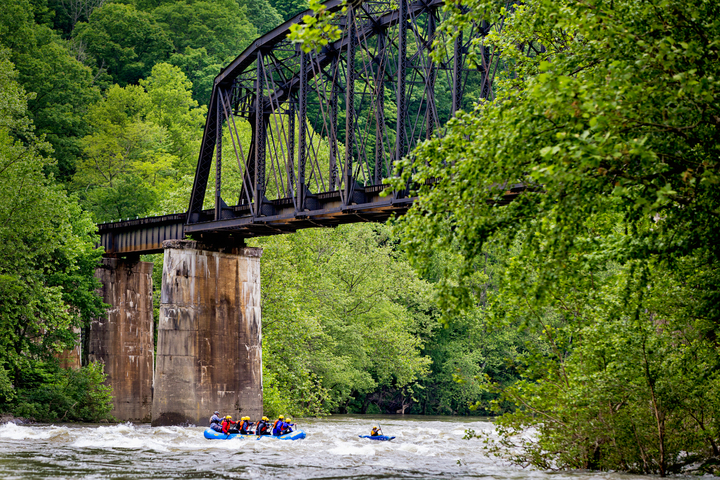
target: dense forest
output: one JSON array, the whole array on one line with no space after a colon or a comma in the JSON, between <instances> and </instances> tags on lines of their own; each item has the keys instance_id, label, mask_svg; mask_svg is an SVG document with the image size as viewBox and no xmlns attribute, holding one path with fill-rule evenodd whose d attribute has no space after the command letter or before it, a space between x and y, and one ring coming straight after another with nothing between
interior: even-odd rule
<instances>
[{"instance_id":1,"label":"dense forest","mask_svg":"<svg viewBox=\"0 0 720 480\"><path fill-rule=\"evenodd\" d=\"M711 0L527 1L508 10L505 1L471 0L467 11L449 3L443 28L451 42L453 34L486 19L504 24L467 52L482 57L481 48L501 50L505 65L495 84L495 101L477 103L451 121L443 136L424 143L398 167L395 186L418 185L419 200L406 216L386 224L361 224L252 240L262 249L263 353L264 402L266 414L398 413L433 415L497 415L498 434L477 446L518 464L545 468L590 468L669 474L689 462L720 463L720 171L720 7ZM103 370L92 363L79 370L62 369L57 354L75 345L80 331L106 308L95 294L96 222L186 210L213 77L256 37L306 8L304 0L0 0L0 411L43 420L95 421L108 417L110 392L102 386ZM523 194L507 206L498 206L508 182L526 185ZM160 284L162 257L155 256L154 280ZM297 37L321 38L310 27Z\"/></svg>"},{"instance_id":2,"label":"dense forest","mask_svg":"<svg viewBox=\"0 0 720 480\"><path fill-rule=\"evenodd\" d=\"M0 357L0 397L4 411L46 420L96 420L108 415L108 391L100 386L102 372L92 364L75 373L58 367L57 353L74 344L79 331L105 307L93 293L97 285L92 273L101 253L95 249L94 222L186 210L212 81L217 73L257 36L303 10L303 3L223 0L176 2L129 2L5 1L0 12L3 69L2 234L0 301L3 347ZM265 410L269 414L286 411L301 415L320 415L337 412L445 414L487 414L488 404L477 409L476 402L498 397L486 389L485 374L503 383L515 378L514 360L527 334L486 331L479 311L471 310L455 316L452 323L440 323L435 286L457 257L439 253L437 270L420 277L410 266L396 234L389 225L357 225L253 241L265 250L262 263ZM490 288L491 261L476 280L483 289ZM155 262L154 279L160 287L162 256L147 256ZM238 187L230 172L225 188Z\"/></svg>"}]
</instances>

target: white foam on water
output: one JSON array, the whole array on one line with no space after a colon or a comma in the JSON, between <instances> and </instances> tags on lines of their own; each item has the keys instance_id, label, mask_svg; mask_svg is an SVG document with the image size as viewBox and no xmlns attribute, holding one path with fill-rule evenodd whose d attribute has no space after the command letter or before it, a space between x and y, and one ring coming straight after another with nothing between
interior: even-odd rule
<instances>
[{"instance_id":1,"label":"white foam on water","mask_svg":"<svg viewBox=\"0 0 720 480\"><path fill-rule=\"evenodd\" d=\"M272 439L237 438L226 440L208 440L203 437L204 427L154 427L130 424L91 426L19 426L12 424L0 425L0 478L30 478L37 465L24 463L16 454L30 455L47 471L54 472L60 478L92 479L111 478L127 468L137 478L248 478L273 478L294 479L362 476L366 478L416 478L431 479L450 476L455 478L484 477L488 480L652 480L652 477L634 477L613 473L595 474L584 472L561 474L521 469L484 453L480 440L462 440L466 429L493 434L494 424L483 420L431 418L385 418L380 421L385 434L396 438L385 443L357 437L366 433L378 420L354 417L331 417L327 419L304 420L302 428L308 435L305 440L287 441Z\"/></svg>"},{"instance_id":2,"label":"white foam on water","mask_svg":"<svg viewBox=\"0 0 720 480\"><path fill-rule=\"evenodd\" d=\"M398 450L405 452L427 456L434 456L434 453L430 451L430 450L427 446L416 444L404 443L399 446Z\"/></svg>"},{"instance_id":3,"label":"white foam on water","mask_svg":"<svg viewBox=\"0 0 720 480\"><path fill-rule=\"evenodd\" d=\"M335 448L327 450L327 452L335 455L346 456L371 456L376 454L376 451L373 445L357 445L357 442L349 442L335 441Z\"/></svg>"},{"instance_id":4,"label":"white foam on water","mask_svg":"<svg viewBox=\"0 0 720 480\"><path fill-rule=\"evenodd\" d=\"M29 438L33 438L36 434L32 429L20 427L12 423L6 423L0 427L0 438L19 440Z\"/></svg>"},{"instance_id":5,"label":"white foam on water","mask_svg":"<svg viewBox=\"0 0 720 480\"><path fill-rule=\"evenodd\" d=\"M0 425L0 438L16 440L44 440L63 435L67 435L68 431L68 427L57 427L53 426L47 427L41 427L19 426L12 423L7 423L3 425Z\"/></svg>"}]
</instances>

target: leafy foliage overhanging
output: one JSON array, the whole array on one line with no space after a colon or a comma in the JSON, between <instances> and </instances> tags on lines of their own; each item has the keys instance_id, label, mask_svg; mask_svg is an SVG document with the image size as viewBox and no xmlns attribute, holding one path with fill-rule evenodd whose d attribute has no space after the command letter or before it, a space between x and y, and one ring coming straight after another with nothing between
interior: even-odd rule
<instances>
[{"instance_id":1,"label":"leafy foliage overhanging","mask_svg":"<svg viewBox=\"0 0 720 480\"><path fill-rule=\"evenodd\" d=\"M720 311L720 220L720 4L709 0L611 1L531 0L508 10L494 1L473 0L468 14L449 3L451 18L441 27L453 33L485 18L505 22L501 34L493 33L473 46L477 56L481 47L500 51L510 73L495 84L497 99L461 113L450 123L445 137L426 142L397 167L396 189L415 184L420 199L400 222L404 246L421 271L430 267L437 250L459 250L464 260L460 277L473 276L487 252L502 252L504 276L498 291L490 294L487 316L499 328L514 326L536 332L545 340L531 346L524 358L523 379L502 392L519 410L500 419L501 441L486 444L492 451L541 468L609 468L666 474L683 461L681 452L702 458L717 455L720 438ZM447 315L475 305L478 297L464 282L445 277L441 306ZM498 206L510 184L522 183L526 190L508 206ZM531 440L519 435L530 427L537 430Z\"/></svg>"}]
</instances>

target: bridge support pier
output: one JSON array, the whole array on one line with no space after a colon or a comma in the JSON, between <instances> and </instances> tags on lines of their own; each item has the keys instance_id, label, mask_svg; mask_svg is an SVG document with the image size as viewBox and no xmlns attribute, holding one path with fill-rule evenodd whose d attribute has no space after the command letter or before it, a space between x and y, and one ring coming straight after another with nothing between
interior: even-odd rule
<instances>
[{"instance_id":1,"label":"bridge support pier","mask_svg":"<svg viewBox=\"0 0 720 480\"><path fill-rule=\"evenodd\" d=\"M214 410L237 417L241 415L249 415L254 418L262 414L262 376L260 286L260 258L262 250L258 248L216 247L186 240L173 240L162 243L165 250L158 335L157 356L152 415L152 426L186 424L205 425Z\"/></svg>"},{"instance_id":2,"label":"bridge support pier","mask_svg":"<svg viewBox=\"0 0 720 480\"><path fill-rule=\"evenodd\" d=\"M94 319L89 328L87 342L88 361L96 361L104 363L107 376L106 383L113 387L114 404L111 415L122 421L148 422L151 416L153 371L153 313L152 274L153 264L149 262L141 262L136 259L104 258L96 270L96 276L102 283L102 297L104 302L110 305L106 317Z\"/></svg>"}]
</instances>

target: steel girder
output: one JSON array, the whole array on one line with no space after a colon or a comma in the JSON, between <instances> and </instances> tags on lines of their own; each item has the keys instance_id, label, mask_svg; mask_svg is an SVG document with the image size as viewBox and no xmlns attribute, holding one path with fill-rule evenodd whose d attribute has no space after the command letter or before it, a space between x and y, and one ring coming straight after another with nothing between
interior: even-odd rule
<instances>
[{"instance_id":1,"label":"steel girder","mask_svg":"<svg viewBox=\"0 0 720 480\"><path fill-rule=\"evenodd\" d=\"M465 55L471 42L494 27L484 23L460 33L439 64L429 60L444 0L371 0L348 6L346 15L337 15L335 22L342 32L341 38L317 53L305 54L287 38L290 25L299 21L306 12L259 38L218 75L214 83L184 232L233 232L234 237L269 235L315 226L329 226L356 221L383 221L396 212L403 213L413 201L404 190L382 197L382 180L392 173L395 163L423 140L442 133L443 124L459 109L492 95L492 79L499 60L494 53L483 54L479 68L469 68ZM211 196L206 188L213 168L215 172L215 191ZM325 4L330 11L340 12L341 0L331 0ZM223 199L238 197L237 204L229 207ZM214 202L214 210L202 210L205 202ZM234 156L235 162L222 162L227 155Z\"/></svg>"}]
</instances>

